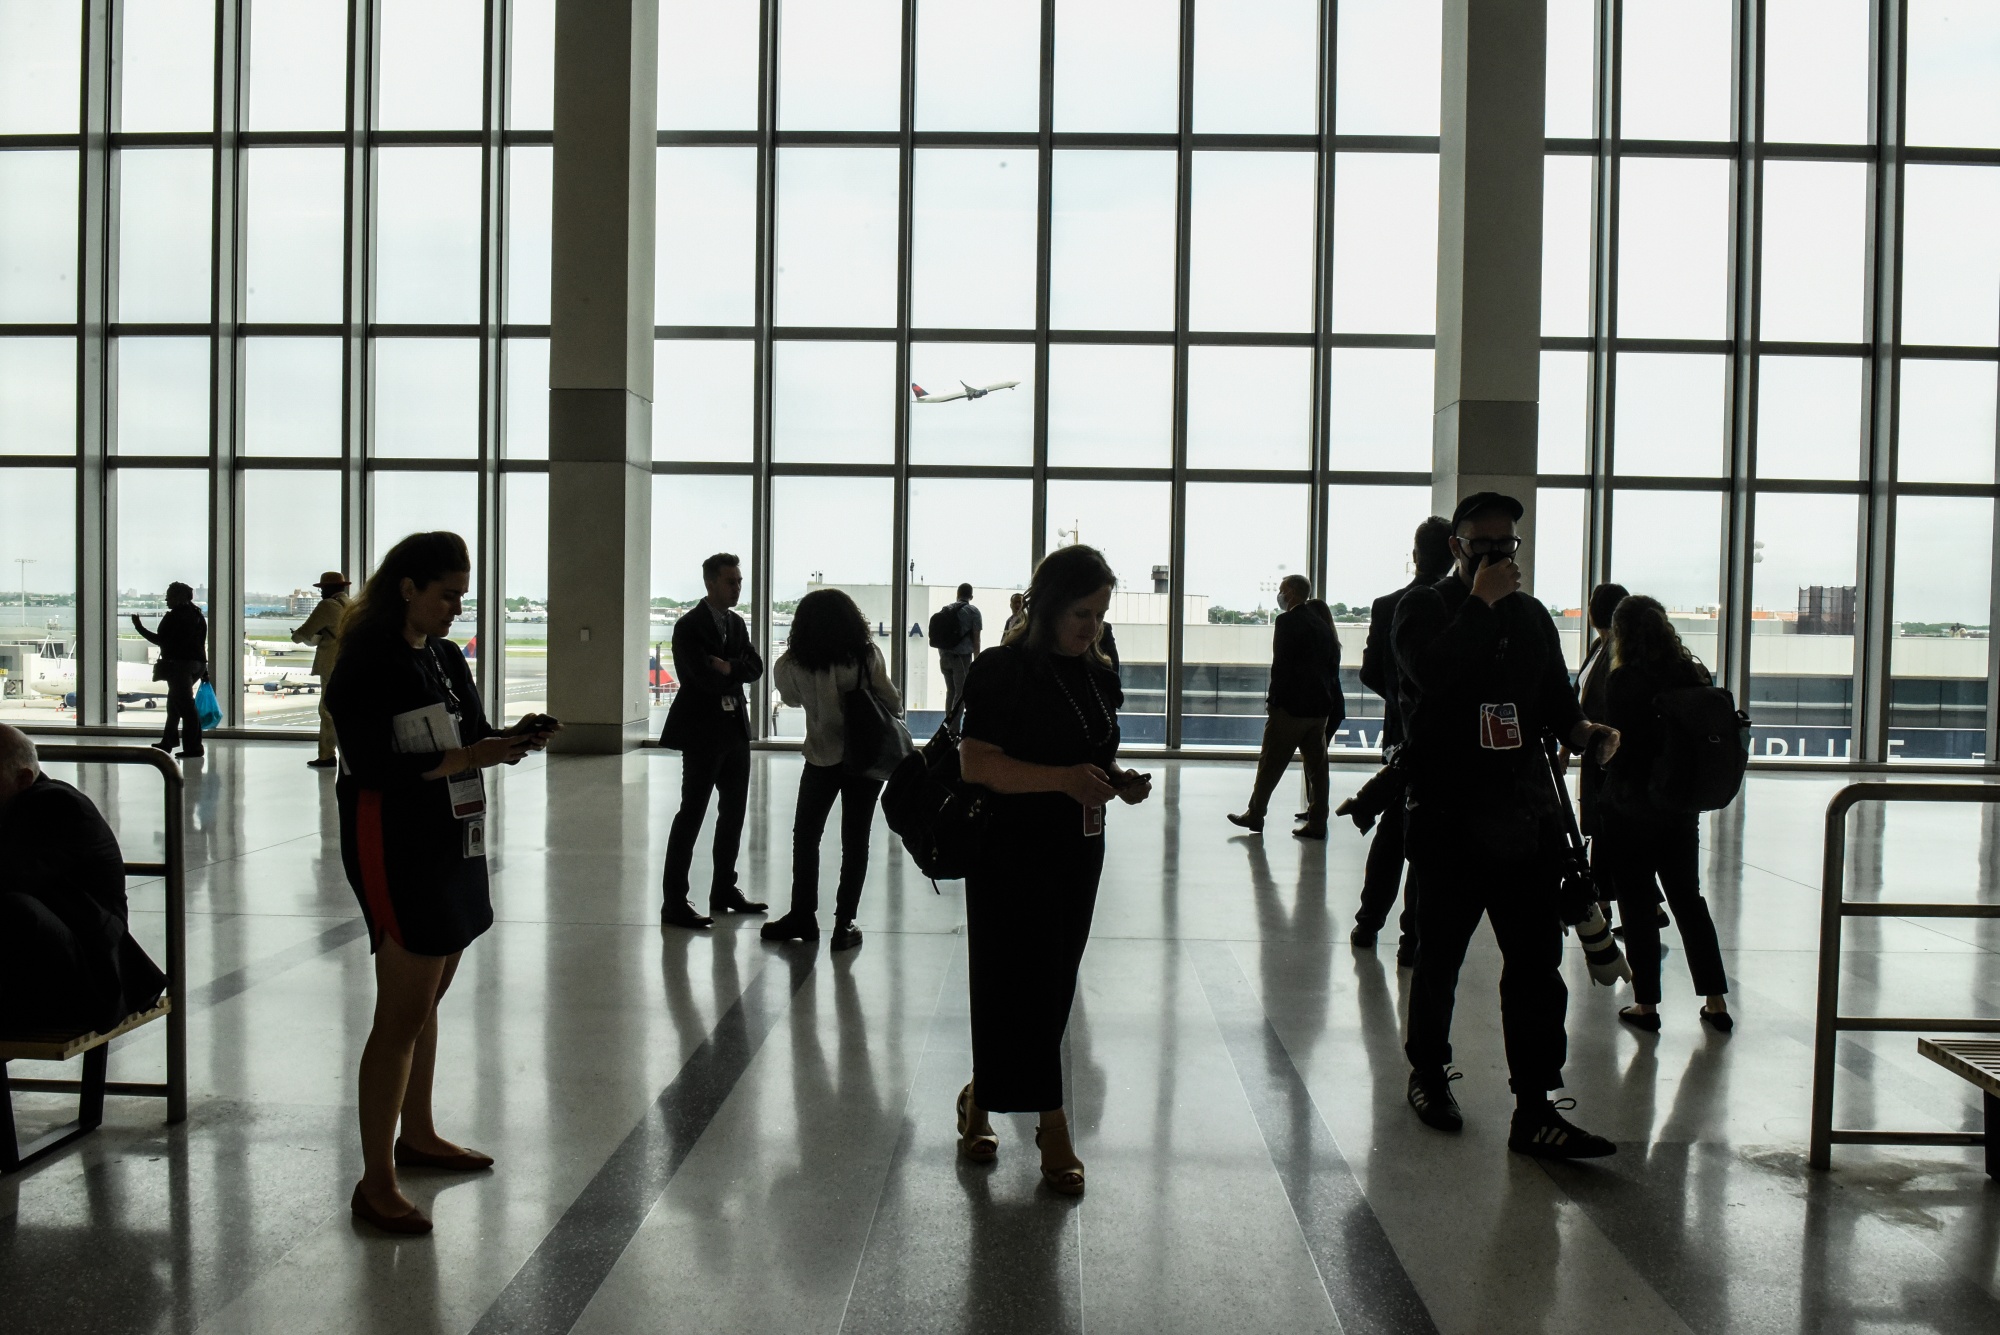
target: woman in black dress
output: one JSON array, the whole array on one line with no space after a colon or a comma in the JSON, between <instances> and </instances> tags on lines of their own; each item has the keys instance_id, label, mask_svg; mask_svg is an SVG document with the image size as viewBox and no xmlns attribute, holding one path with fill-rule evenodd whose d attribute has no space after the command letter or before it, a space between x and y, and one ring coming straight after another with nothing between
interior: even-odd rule
<instances>
[{"instance_id":1,"label":"woman in black dress","mask_svg":"<svg viewBox=\"0 0 2000 1335\"><path fill-rule=\"evenodd\" d=\"M489 725L462 651L446 637L459 613L471 570L466 544L456 534L440 532L408 536L389 551L344 619L337 663L327 687L327 705L337 732L341 764L337 782L343 866L365 916L375 957L377 1004L359 1072L359 1112L365 1174L350 1200L353 1214L392 1233L427 1233L431 1221L398 1190L397 1165L472 1171L491 1166L491 1158L441 1138L433 1125L431 1098L438 1032L437 1006L454 976L461 950L492 924L485 853L486 796L479 771L545 747L555 721L533 714L503 733Z\"/></svg>"},{"instance_id":2,"label":"woman in black dress","mask_svg":"<svg viewBox=\"0 0 2000 1335\"><path fill-rule=\"evenodd\" d=\"M1662 973L1656 905L1662 890L1678 924L1696 992L1706 996L1699 1019L1710 1027L1726 1032L1734 1026L1726 1004L1727 983L1717 933L1699 883L1699 815L1657 807L1649 798L1653 774L1665 744L1665 727L1654 701L1665 690L1712 685L1711 675L1685 647L1660 604L1648 596L1625 596L1610 617L1605 721L1619 730L1621 745L1604 772L1598 841L1618 899L1627 955L1632 967L1635 1004L1619 1011L1621 1020L1645 1031L1659 1032Z\"/></svg>"},{"instance_id":3,"label":"woman in black dress","mask_svg":"<svg viewBox=\"0 0 2000 1335\"><path fill-rule=\"evenodd\" d=\"M1027 595L1027 621L1010 632L1006 643L977 657L965 686L967 713L960 755L962 777L992 792L982 854L966 881L974 1078L958 1100L959 1152L973 1161L992 1161L998 1148L988 1112L1037 1112L1042 1174L1051 1189L1073 1196L1084 1192L1084 1170L1072 1147L1062 1089L1061 1049L1104 860L1106 807L1114 798L1134 805L1150 796L1150 777L1118 766L1120 681L1100 649L1100 637L1116 579L1099 551L1082 545L1059 549L1041 561Z\"/></svg>"}]
</instances>

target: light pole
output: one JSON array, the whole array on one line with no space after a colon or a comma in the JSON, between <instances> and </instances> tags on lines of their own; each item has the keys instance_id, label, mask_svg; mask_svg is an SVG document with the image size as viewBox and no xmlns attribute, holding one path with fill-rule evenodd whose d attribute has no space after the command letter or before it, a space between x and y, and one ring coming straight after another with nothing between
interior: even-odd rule
<instances>
[{"instance_id":1,"label":"light pole","mask_svg":"<svg viewBox=\"0 0 2000 1335\"><path fill-rule=\"evenodd\" d=\"M21 605L24 610L28 605L28 598L26 586L25 571L26 565L38 563L38 558L18 558L13 558L19 568L19 577L21 592Z\"/></svg>"}]
</instances>

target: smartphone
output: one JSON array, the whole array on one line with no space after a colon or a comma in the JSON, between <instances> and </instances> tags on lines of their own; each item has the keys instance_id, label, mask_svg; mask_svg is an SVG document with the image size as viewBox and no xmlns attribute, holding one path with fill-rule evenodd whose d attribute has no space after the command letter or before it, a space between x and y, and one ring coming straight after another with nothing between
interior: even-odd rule
<instances>
[{"instance_id":1,"label":"smartphone","mask_svg":"<svg viewBox=\"0 0 2000 1335\"><path fill-rule=\"evenodd\" d=\"M1114 786L1121 788L1149 783L1153 776L1150 772L1126 771Z\"/></svg>"}]
</instances>

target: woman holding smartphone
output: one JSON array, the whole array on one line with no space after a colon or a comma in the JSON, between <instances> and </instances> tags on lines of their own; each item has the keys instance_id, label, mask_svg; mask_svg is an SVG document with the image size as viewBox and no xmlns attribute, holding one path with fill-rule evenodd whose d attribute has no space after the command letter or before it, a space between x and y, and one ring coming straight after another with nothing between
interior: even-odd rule
<instances>
[{"instance_id":1,"label":"woman holding smartphone","mask_svg":"<svg viewBox=\"0 0 2000 1335\"><path fill-rule=\"evenodd\" d=\"M463 654L447 637L469 586L470 558L464 541L453 532L411 534L388 551L343 620L338 657L326 691L342 762L337 784L343 865L369 927L378 997L359 1072L359 1117L365 1173L350 1202L353 1214L389 1233L430 1232L432 1222L399 1191L397 1166L476 1171L492 1166L492 1158L442 1138L432 1122L432 1089L438 1034L438 1004L450 985L463 949L492 924L485 852L487 804L481 771L544 748L558 724L535 714L503 733L489 725Z\"/></svg>"},{"instance_id":2,"label":"woman holding smartphone","mask_svg":"<svg viewBox=\"0 0 2000 1335\"><path fill-rule=\"evenodd\" d=\"M1059 1194L1082 1195L1085 1169L1073 1150L1064 1103L1060 1053L1105 856L1105 812L1112 799L1135 804L1150 796L1150 776L1118 767L1120 684L1099 643L1116 578L1098 550L1079 544L1053 552L1039 564L1026 597L1026 620L975 661L964 690L967 712L960 754L962 778L990 791L984 846L966 887L974 1075L957 1100L959 1153L976 1162L992 1161L999 1151L989 1112L1036 1112L1043 1180Z\"/></svg>"}]
</instances>

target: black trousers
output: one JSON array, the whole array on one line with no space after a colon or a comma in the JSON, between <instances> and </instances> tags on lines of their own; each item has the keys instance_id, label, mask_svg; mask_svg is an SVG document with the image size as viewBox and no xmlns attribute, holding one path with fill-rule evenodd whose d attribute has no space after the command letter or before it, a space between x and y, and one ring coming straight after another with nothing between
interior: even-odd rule
<instances>
[{"instance_id":1,"label":"black trousers","mask_svg":"<svg viewBox=\"0 0 2000 1335\"><path fill-rule=\"evenodd\" d=\"M1728 991L1717 933L1699 884L1699 817L1690 813L1635 818L1607 812L1599 840L1623 921L1625 949L1633 971L1634 998L1637 1003L1659 1004L1662 988L1660 934L1653 907L1663 893L1682 938L1697 995L1723 995Z\"/></svg>"},{"instance_id":2,"label":"black trousers","mask_svg":"<svg viewBox=\"0 0 2000 1335\"><path fill-rule=\"evenodd\" d=\"M1482 916L1490 920L1503 960L1499 992L1510 1085L1517 1095L1530 1096L1561 1087L1566 1048L1567 989L1560 972L1563 930L1554 905L1555 884L1546 869L1534 862L1474 862L1461 858L1422 858L1416 868L1422 889L1418 910L1421 944L1412 984L1405 1054L1414 1067L1438 1067L1452 1062L1450 1034L1458 978L1467 948Z\"/></svg>"},{"instance_id":3,"label":"black trousers","mask_svg":"<svg viewBox=\"0 0 2000 1335\"><path fill-rule=\"evenodd\" d=\"M80 1031L96 1024L103 1007L93 1004L83 947L69 927L34 896L19 892L0 892L0 1032L20 1032L46 1028Z\"/></svg>"},{"instance_id":4,"label":"black trousers","mask_svg":"<svg viewBox=\"0 0 2000 1335\"><path fill-rule=\"evenodd\" d=\"M835 912L838 919L854 918L867 873L873 815L883 784L864 775L848 775L840 765L822 766L806 763L801 777L793 835L793 874L790 912L812 914L818 910L820 845L829 814L836 799L841 803L841 860Z\"/></svg>"},{"instance_id":5,"label":"black trousers","mask_svg":"<svg viewBox=\"0 0 2000 1335\"><path fill-rule=\"evenodd\" d=\"M167 686L165 726L160 746L171 751L178 744L186 754L202 754L203 748L201 727L194 700L194 692L202 677L202 665L182 666L176 662L167 668Z\"/></svg>"},{"instance_id":6,"label":"black trousers","mask_svg":"<svg viewBox=\"0 0 2000 1335\"><path fill-rule=\"evenodd\" d=\"M975 1095L979 1107L994 1112L1048 1111L1064 1106L1061 1048L1091 923L1104 857L1104 837L1081 838L1081 809L1067 802L1076 824L1063 829L1013 828L992 830L986 864L966 877L970 1003Z\"/></svg>"},{"instance_id":7,"label":"black trousers","mask_svg":"<svg viewBox=\"0 0 2000 1335\"><path fill-rule=\"evenodd\" d=\"M714 845L711 900L731 893L737 886L736 867L746 810L750 771L750 747L747 739L738 739L718 745L687 749L682 752L682 801L671 827L663 884L664 899L669 906L690 898L689 880L695 845L706 815L711 792L719 793L720 799Z\"/></svg>"},{"instance_id":8,"label":"black trousers","mask_svg":"<svg viewBox=\"0 0 2000 1335\"><path fill-rule=\"evenodd\" d=\"M1399 796L1379 817L1368 853L1356 919L1357 926L1380 932L1401 891L1405 903L1398 925L1404 943L1413 946L1420 940L1416 869L1411 865L1406 872L1405 828L1406 812Z\"/></svg>"}]
</instances>

